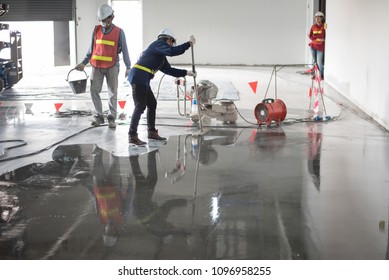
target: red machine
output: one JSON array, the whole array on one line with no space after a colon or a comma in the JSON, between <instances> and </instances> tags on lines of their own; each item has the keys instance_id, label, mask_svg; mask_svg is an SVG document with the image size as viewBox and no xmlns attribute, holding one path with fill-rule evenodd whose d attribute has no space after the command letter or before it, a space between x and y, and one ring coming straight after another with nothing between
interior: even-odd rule
<instances>
[{"instance_id":1,"label":"red machine","mask_svg":"<svg viewBox=\"0 0 389 280\"><path fill-rule=\"evenodd\" d=\"M259 125L266 124L270 126L271 122L273 121L278 125L284 120L287 114L287 109L285 104L281 99L277 99L267 98L262 101L262 103L257 104L254 110L254 114L256 118Z\"/></svg>"}]
</instances>

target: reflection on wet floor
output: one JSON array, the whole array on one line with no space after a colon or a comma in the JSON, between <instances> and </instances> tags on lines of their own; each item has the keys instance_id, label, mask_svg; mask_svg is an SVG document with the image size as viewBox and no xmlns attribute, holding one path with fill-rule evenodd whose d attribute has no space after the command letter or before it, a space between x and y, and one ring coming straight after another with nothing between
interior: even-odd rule
<instances>
[{"instance_id":1,"label":"reflection on wet floor","mask_svg":"<svg viewBox=\"0 0 389 280\"><path fill-rule=\"evenodd\" d=\"M213 129L203 136L186 134L170 137L166 144L151 143L142 149L130 146L128 156L117 156L94 144L78 144L60 145L52 151L52 161L30 164L0 175L0 259L295 259L352 258L354 251L347 248L347 241L330 255L323 247L323 241L330 245L338 232L347 231L348 223L327 215L332 212L323 208L321 213L311 213L307 201L309 196L320 204L320 196L328 204L334 201L325 197L331 194L331 184L321 165L323 136L321 123L309 123L302 127L306 132L297 135L288 127L249 129ZM378 238L384 246L362 252L359 258L372 259L383 259L388 256L388 231L385 225L380 225L385 235ZM324 224L331 219L335 236L326 241ZM338 198L341 204L348 200L348 195L339 193ZM365 224L366 218L360 217L359 225Z\"/></svg>"},{"instance_id":2,"label":"reflection on wet floor","mask_svg":"<svg viewBox=\"0 0 389 280\"><path fill-rule=\"evenodd\" d=\"M0 103L0 124L5 124L11 122L19 122L23 121L25 112L27 113L31 112L27 109L25 109L25 107L24 103L20 102L7 102L7 104L1 104L1 101Z\"/></svg>"}]
</instances>

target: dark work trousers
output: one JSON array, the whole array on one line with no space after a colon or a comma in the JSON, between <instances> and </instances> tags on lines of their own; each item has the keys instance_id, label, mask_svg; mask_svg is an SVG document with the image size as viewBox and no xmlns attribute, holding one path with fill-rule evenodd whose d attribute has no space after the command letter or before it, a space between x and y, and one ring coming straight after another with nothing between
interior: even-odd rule
<instances>
[{"instance_id":1,"label":"dark work trousers","mask_svg":"<svg viewBox=\"0 0 389 280\"><path fill-rule=\"evenodd\" d=\"M132 93L135 107L132 115L131 120L129 131L129 135L136 135L139 122L141 116L146 108L147 106L147 125L149 130L155 130L155 124L156 114L157 102L153 93L150 87L142 86L143 85L132 84Z\"/></svg>"}]
</instances>

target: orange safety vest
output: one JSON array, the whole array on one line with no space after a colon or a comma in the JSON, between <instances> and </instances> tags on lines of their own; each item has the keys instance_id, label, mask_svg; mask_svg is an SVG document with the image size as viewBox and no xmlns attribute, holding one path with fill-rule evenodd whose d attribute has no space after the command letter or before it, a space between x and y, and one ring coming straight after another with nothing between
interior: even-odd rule
<instances>
[{"instance_id":1,"label":"orange safety vest","mask_svg":"<svg viewBox=\"0 0 389 280\"><path fill-rule=\"evenodd\" d=\"M118 49L118 45L120 33L120 27L114 26L112 30L107 34L103 34L102 30L102 26L99 25L95 27L94 36L94 42L92 55L90 61L91 65L98 68L109 68L115 65L117 57Z\"/></svg>"},{"instance_id":2,"label":"orange safety vest","mask_svg":"<svg viewBox=\"0 0 389 280\"><path fill-rule=\"evenodd\" d=\"M324 51L325 44L324 41L317 41L317 39L325 39L326 35L325 24L321 24L321 25L314 24L311 28L309 35L309 37L311 40L309 46L315 49L320 51Z\"/></svg>"},{"instance_id":3,"label":"orange safety vest","mask_svg":"<svg viewBox=\"0 0 389 280\"><path fill-rule=\"evenodd\" d=\"M94 187L94 194L96 198L97 205L99 217L102 224L123 224L122 203L121 198L119 193L115 187Z\"/></svg>"}]
</instances>

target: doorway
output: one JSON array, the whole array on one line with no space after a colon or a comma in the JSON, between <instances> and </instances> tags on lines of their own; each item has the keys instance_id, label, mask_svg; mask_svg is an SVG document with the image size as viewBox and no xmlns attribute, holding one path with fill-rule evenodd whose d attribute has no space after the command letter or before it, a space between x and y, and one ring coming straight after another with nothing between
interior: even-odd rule
<instances>
[{"instance_id":1,"label":"doorway","mask_svg":"<svg viewBox=\"0 0 389 280\"><path fill-rule=\"evenodd\" d=\"M43 69L54 67L54 21L43 21L23 22L13 21L5 23L9 25L10 30L18 30L21 34L23 66L23 72L39 73ZM44 33L44 37L40 35Z\"/></svg>"},{"instance_id":2,"label":"doorway","mask_svg":"<svg viewBox=\"0 0 389 280\"><path fill-rule=\"evenodd\" d=\"M326 0L319 0L319 5L318 3L319 11L322 11L326 16Z\"/></svg>"}]
</instances>

